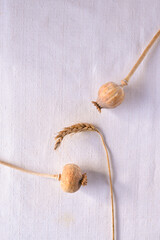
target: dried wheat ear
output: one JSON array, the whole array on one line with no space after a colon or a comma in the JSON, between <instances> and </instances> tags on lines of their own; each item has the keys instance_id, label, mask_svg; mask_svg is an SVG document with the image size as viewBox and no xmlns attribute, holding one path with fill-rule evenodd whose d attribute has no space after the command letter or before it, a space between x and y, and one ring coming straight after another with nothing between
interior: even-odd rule
<instances>
[{"instance_id":1,"label":"dried wheat ear","mask_svg":"<svg viewBox=\"0 0 160 240\"><path fill-rule=\"evenodd\" d=\"M149 50L152 46L156 40L160 35L160 30L159 30L152 39L147 46L127 76L122 80L120 85L113 82L109 82L101 86L98 92L98 97L96 102L94 101L91 102L95 105L99 112L101 112L101 109L104 108L114 108L120 105L124 99L125 94L124 93L124 87L127 86L131 76L132 76L140 64L143 60Z\"/></svg>"}]
</instances>

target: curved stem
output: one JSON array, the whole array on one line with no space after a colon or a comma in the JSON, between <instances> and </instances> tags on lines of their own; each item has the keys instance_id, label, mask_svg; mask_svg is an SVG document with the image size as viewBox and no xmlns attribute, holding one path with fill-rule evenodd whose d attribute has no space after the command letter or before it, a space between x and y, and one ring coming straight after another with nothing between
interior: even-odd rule
<instances>
[{"instance_id":1,"label":"curved stem","mask_svg":"<svg viewBox=\"0 0 160 240\"><path fill-rule=\"evenodd\" d=\"M160 35L160 30L159 30L152 39L147 46L137 61L129 73L124 80L126 80L128 82L130 78L134 73L140 64L143 60L149 50Z\"/></svg>"},{"instance_id":2,"label":"curved stem","mask_svg":"<svg viewBox=\"0 0 160 240\"><path fill-rule=\"evenodd\" d=\"M54 175L42 173L40 173L28 170L22 168L6 162L0 160L0 164L16 170L18 170L22 172L28 173L34 175L43 177L56 179L59 180L60 176L60 174Z\"/></svg>"},{"instance_id":3,"label":"curved stem","mask_svg":"<svg viewBox=\"0 0 160 240\"><path fill-rule=\"evenodd\" d=\"M113 187L112 183L111 170L110 164L109 155L107 147L105 143L104 137L103 136L99 130L97 130L97 133L100 135L103 145L104 146L107 158L108 168L109 175L110 185L111 198L112 210L112 238L113 240L115 239L114 234L114 228L115 230L114 221L114 206L113 191Z\"/></svg>"}]
</instances>

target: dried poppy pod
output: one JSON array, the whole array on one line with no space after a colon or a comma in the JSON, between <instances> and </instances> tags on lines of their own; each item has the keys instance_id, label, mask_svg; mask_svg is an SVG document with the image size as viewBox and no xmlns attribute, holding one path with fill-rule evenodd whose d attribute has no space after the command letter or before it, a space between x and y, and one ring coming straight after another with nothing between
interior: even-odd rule
<instances>
[{"instance_id":1,"label":"dried poppy pod","mask_svg":"<svg viewBox=\"0 0 160 240\"><path fill-rule=\"evenodd\" d=\"M86 173L82 174L80 167L74 164L69 164L65 165L63 169L62 174L52 174L40 173L25 169L22 168L6 162L0 160L0 164L17 170L34 175L40 176L43 177L55 179L61 181L61 187L64 192L73 193L77 191L81 186L86 186L87 184L87 177Z\"/></svg>"},{"instance_id":2,"label":"dried poppy pod","mask_svg":"<svg viewBox=\"0 0 160 240\"><path fill-rule=\"evenodd\" d=\"M86 173L82 174L80 167L74 164L68 164L64 166L61 177L60 178L61 183L61 187L64 192L73 193L77 191L78 191L82 184L82 186L88 185L87 184L87 177Z\"/></svg>"},{"instance_id":3,"label":"dried poppy pod","mask_svg":"<svg viewBox=\"0 0 160 240\"><path fill-rule=\"evenodd\" d=\"M117 84L112 82L109 82L101 86L98 93L98 97L96 102L94 101L91 102L97 107L97 108L100 113L101 111L101 109L104 108L114 108L121 104L124 98L124 92L123 87L127 85L131 76L132 76L146 55L149 50L156 40L160 35L160 29L152 39L143 52L125 79L122 80L120 85Z\"/></svg>"},{"instance_id":4,"label":"dried poppy pod","mask_svg":"<svg viewBox=\"0 0 160 240\"><path fill-rule=\"evenodd\" d=\"M97 108L100 112L101 110L101 108L114 108L121 104L124 98L124 93L123 86L121 85L119 85L113 82L109 82L105 84L100 87L98 94L97 102L92 102Z\"/></svg>"}]
</instances>

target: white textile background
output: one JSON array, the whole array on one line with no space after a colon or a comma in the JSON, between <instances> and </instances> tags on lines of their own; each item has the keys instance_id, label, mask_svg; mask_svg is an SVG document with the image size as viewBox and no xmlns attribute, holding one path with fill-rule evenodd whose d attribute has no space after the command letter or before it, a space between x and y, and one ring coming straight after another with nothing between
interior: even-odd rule
<instances>
[{"instance_id":1,"label":"white textile background","mask_svg":"<svg viewBox=\"0 0 160 240\"><path fill-rule=\"evenodd\" d=\"M114 187L116 202L116 228L117 240L160 240L160 193L159 189L160 177L160 53L160 40L156 43L130 81L129 86L125 88L126 97L122 105L115 109L104 110L100 115L90 101L96 100L99 87L108 81L114 81L118 83L129 71L146 45L160 27L160 0L98 0L0 0L0 158L24 168L46 173L60 173L64 165L71 162L77 164L88 173L88 186L80 189L76 194L67 194L62 192L57 181L29 175L0 166L0 240L102 240L111 239L111 207L106 156L97 133L83 133L67 137L57 151L53 151L55 134L64 127L79 122L89 122L99 127L104 134L111 152Z\"/></svg>"}]
</instances>

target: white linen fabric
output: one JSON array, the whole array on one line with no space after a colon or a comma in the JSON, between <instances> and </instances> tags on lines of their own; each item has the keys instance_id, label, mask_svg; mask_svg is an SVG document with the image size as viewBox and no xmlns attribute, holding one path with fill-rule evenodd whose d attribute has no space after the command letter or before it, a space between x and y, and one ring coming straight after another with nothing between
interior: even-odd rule
<instances>
[{"instance_id":1,"label":"white linen fabric","mask_svg":"<svg viewBox=\"0 0 160 240\"><path fill-rule=\"evenodd\" d=\"M110 192L106 156L98 135L94 132L78 134L66 137L60 148L54 152L54 135L64 127L80 122L89 122L99 127L105 136L111 155L113 178L116 204L116 230L117 240L160 240L160 193L159 189L160 177L160 72L160 41L157 41L130 81L129 86L125 88L125 100L117 109L105 110L100 114L90 102L96 100L99 87L109 81L120 82L128 73L142 51L160 27L160 0L121 0L117 1L109 0L38 0L0 0L0 158L6 161L31 170L47 173L61 173L63 166L68 163L78 164L88 175L88 186L81 188L76 194L66 194L61 191L59 182L26 174L4 167L0 165L0 240L102 240L111 239L111 209Z\"/></svg>"}]
</instances>

